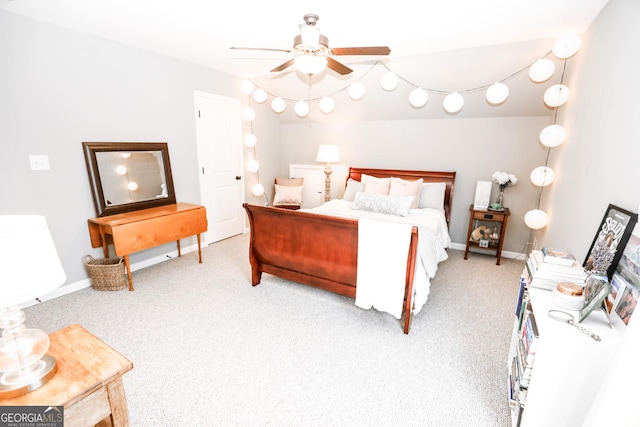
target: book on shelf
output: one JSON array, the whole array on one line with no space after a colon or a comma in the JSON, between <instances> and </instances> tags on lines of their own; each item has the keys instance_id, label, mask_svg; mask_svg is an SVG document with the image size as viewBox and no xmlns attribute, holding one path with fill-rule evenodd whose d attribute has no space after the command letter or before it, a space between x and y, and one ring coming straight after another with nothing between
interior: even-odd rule
<instances>
[{"instance_id":1,"label":"book on shelf","mask_svg":"<svg viewBox=\"0 0 640 427\"><path fill-rule=\"evenodd\" d=\"M550 248L548 247L543 247L541 251L544 256L544 262L555 264L572 266L576 260L575 256L569 251Z\"/></svg>"},{"instance_id":2,"label":"book on shelf","mask_svg":"<svg viewBox=\"0 0 640 427\"><path fill-rule=\"evenodd\" d=\"M545 261L545 257L543 251L533 250L527 260L526 266L527 271L530 277L530 284L532 287L549 290L554 290L558 282L570 282L580 285L584 284L588 275L584 268L576 262L570 265L565 265L550 263Z\"/></svg>"}]
</instances>

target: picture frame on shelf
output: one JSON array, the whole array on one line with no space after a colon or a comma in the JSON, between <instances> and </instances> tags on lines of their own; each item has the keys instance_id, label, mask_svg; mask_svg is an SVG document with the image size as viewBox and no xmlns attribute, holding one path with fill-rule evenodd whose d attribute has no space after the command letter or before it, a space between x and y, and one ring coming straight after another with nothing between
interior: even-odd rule
<instances>
[{"instance_id":1,"label":"picture frame on shelf","mask_svg":"<svg viewBox=\"0 0 640 427\"><path fill-rule=\"evenodd\" d=\"M492 186L492 181L477 181L474 202L474 209L488 209L490 203L490 199Z\"/></svg>"},{"instance_id":2,"label":"picture frame on shelf","mask_svg":"<svg viewBox=\"0 0 640 427\"><path fill-rule=\"evenodd\" d=\"M635 308L640 295L640 225L636 224L629 238L614 272L611 284L611 291L607 301L607 308L614 316L614 320L621 319L622 323L627 324Z\"/></svg>"},{"instance_id":3,"label":"picture frame on shelf","mask_svg":"<svg viewBox=\"0 0 640 427\"><path fill-rule=\"evenodd\" d=\"M611 282L615 270L622 255L624 249L638 220L638 214L632 212L611 204L609 204L592 242L592 243L583 263L583 267L590 271L593 259L592 254L597 242L601 238L605 239L609 248L614 254L613 260L607 271L607 277Z\"/></svg>"}]
</instances>

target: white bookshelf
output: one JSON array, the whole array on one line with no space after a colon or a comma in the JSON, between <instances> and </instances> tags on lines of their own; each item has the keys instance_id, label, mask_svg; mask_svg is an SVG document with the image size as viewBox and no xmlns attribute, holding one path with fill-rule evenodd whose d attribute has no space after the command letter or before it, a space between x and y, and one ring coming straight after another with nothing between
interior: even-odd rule
<instances>
[{"instance_id":1,"label":"white bookshelf","mask_svg":"<svg viewBox=\"0 0 640 427\"><path fill-rule=\"evenodd\" d=\"M597 342L570 325L559 322L548 316L548 311L553 309L571 312L577 319L577 312L565 310L555 305L552 300L550 291L533 288L529 288L529 298L538 328L538 343L526 399L520 422L522 427L555 425L560 426L581 426L584 422L614 357L621 344L622 330L610 327L603 311L594 311L581 324L601 337L601 341ZM509 358L509 372L518 335L514 329ZM517 425L516 410L512 407L513 425Z\"/></svg>"}]
</instances>

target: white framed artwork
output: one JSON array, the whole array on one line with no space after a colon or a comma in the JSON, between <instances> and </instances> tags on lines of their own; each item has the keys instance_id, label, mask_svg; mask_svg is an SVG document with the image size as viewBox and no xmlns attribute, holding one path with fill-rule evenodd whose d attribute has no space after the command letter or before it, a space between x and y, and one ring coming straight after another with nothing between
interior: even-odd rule
<instances>
[{"instance_id":1,"label":"white framed artwork","mask_svg":"<svg viewBox=\"0 0 640 427\"><path fill-rule=\"evenodd\" d=\"M487 209L489 205L490 201L492 182L490 181L477 181L474 202L474 209Z\"/></svg>"}]
</instances>

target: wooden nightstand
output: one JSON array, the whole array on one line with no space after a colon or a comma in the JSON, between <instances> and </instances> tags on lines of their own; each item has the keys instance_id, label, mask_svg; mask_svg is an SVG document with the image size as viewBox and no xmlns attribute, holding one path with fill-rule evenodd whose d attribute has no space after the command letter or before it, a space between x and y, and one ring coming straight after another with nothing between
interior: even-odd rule
<instances>
[{"instance_id":1,"label":"wooden nightstand","mask_svg":"<svg viewBox=\"0 0 640 427\"><path fill-rule=\"evenodd\" d=\"M129 426L128 411L122 378L123 374L133 369L133 363L79 325L72 325L50 334L50 348L48 353L57 360L58 370L51 380L38 389L18 397L0 400L0 405L13 406L47 405L55 406L64 405L64 425L68 427L93 425L120 427Z\"/></svg>"},{"instance_id":2,"label":"wooden nightstand","mask_svg":"<svg viewBox=\"0 0 640 427\"><path fill-rule=\"evenodd\" d=\"M469 209L470 215L464 259L467 259L470 247L494 252L497 259L496 264L500 266L501 256L508 219L510 215L509 207L501 211L495 211L484 209L474 208L473 203ZM474 231L483 225L488 232L474 234Z\"/></svg>"}]
</instances>

